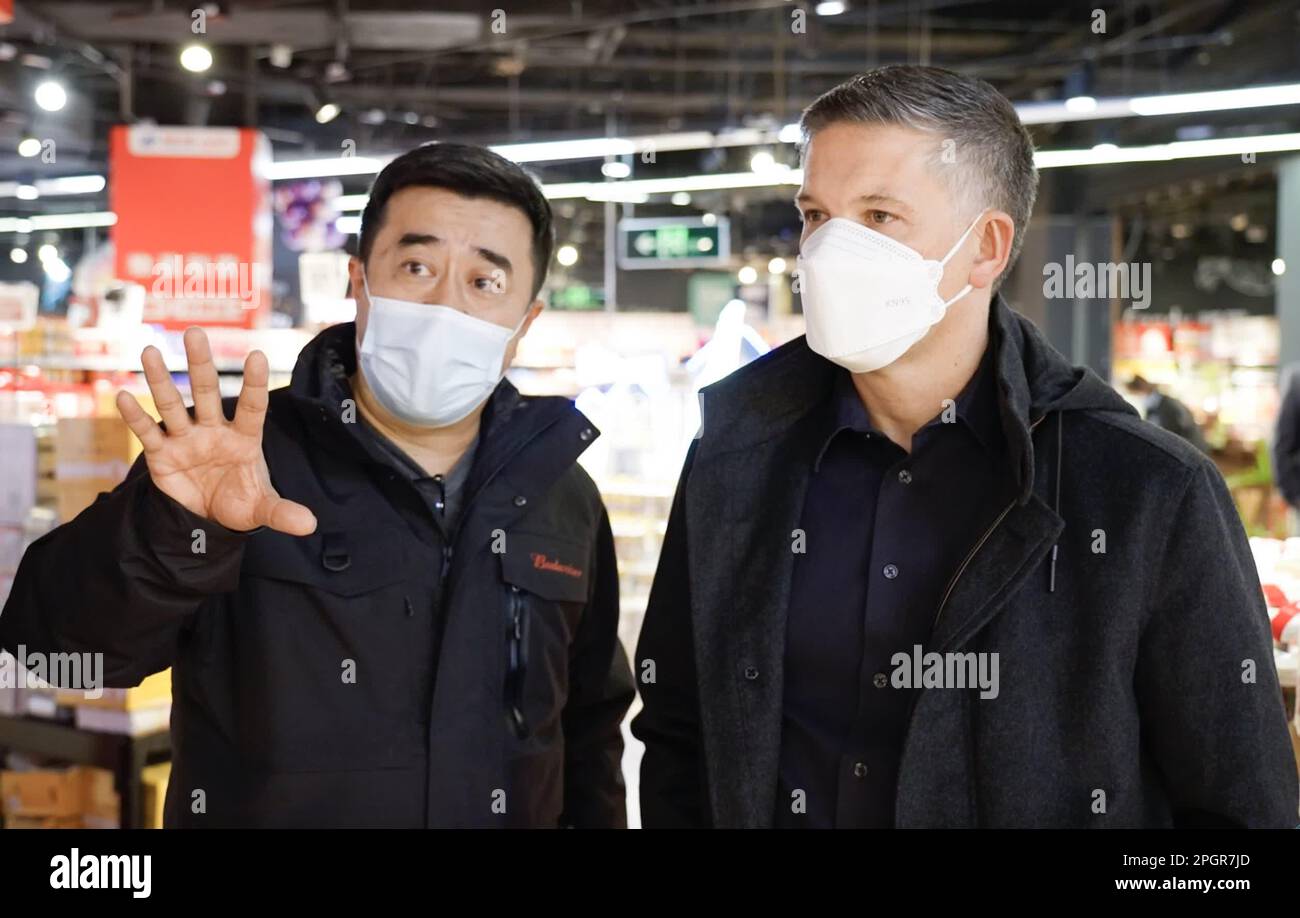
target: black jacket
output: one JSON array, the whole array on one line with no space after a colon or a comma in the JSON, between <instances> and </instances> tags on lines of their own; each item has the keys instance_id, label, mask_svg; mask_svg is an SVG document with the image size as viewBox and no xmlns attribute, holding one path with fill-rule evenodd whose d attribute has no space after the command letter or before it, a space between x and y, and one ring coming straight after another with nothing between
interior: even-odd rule
<instances>
[{"instance_id":1,"label":"black jacket","mask_svg":"<svg viewBox=\"0 0 1300 918\"><path fill-rule=\"evenodd\" d=\"M1188 443L1145 422L1092 371L1072 367L998 297L990 315L1002 424L1010 449L1018 493L951 575L926 651L999 653L1000 692L981 700L978 688L918 691L901 755L894 821L898 827L1153 827L1201 823L1291 827L1297 823L1297 784L1261 589L1244 533L1219 472ZM785 622L793 559L791 546L818 441L809 434L810 411L827 393L835 369L799 338L704 390L702 436L691 447L679 485L636 654L643 708L632 731L647 744L640 775L642 823L654 826L766 827L773 823L781 735Z\"/></svg>"},{"instance_id":2,"label":"black jacket","mask_svg":"<svg viewBox=\"0 0 1300 918\"><path fill-rule=\"evenodd\" d=\"M174 765L165 809L168 826L453 827L626 825L620 723L634 693L627 661L617 638L618 586L612 534L599 493L575 460L597 434L568 399L523 397L503 380L488 404L459 522L448 546L411 482L369 452L344 419L342 377L355 366L353 324L327 329L302 351L290 386L271 393L263 450L278 493L311 508L320 523L314 535L299 539L267 530L238 534L191 514L156 488L140 462L121 486L28 548L0 622L0 646L38 651L104 652L106 684L125 687L172 665ZM191 553L195 528L206 532L206 554Z\"/></svg>"},{"instance_id":3,"label":"black jacket","mask_svg":"<svg viewBox=\"0 0 1300 918\"><path fill-rule=\"evenodd\" d=\"M1275 426L1272 453L1275 483L1291 508L1300 507L1300 365L1293 364L1287 367L1282 378L1282 395Z\"/></svg>"}]
</instances>

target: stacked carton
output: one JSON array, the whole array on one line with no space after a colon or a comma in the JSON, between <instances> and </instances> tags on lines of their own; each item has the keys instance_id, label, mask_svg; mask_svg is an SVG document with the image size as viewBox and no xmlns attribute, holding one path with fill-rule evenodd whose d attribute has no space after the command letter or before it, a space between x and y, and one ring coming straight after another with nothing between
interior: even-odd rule
<instances>
[{"instance_id":1,"label":"stacked carton","mask_svg":"<svg viewBox=\"0 0 1300 918\"><path fill-rule=\"evenodd\" d=\"M59 690L57 697L58 704L75 708L77 727L85 730L137 736L167 729L169 725L171 704L171 669L148 676L139 686L127 689L104 688L98 697L89 697L87 692L74 690Z\"/></svg>"},{"instance_id":2,"label":"stacked carton","mask_svg":"<svg viewBox=\"0 0 1300 918\"><path fill-rule=\"evenodd\" d=\"M70 520L93 502L99 493L111 490L124 479L140 449L138 441L119 417L99 417L95 418L62 418L58 420L55 442L55 473L57 488L59 518L64 521Z\"/></svg>"},{"instance_id":3,"label":"stacked carton","mask_svg":"<svg viewBox=\"0 0 1300 918\"><path fill-rule=\"evenodd\" d=\"M86 767L75 767L62 770L0 771L0 811L3 815L6 828L117 828L120 823L120 798L114 789L113 774L105 769Z\"/></svg>"}]
</instances>

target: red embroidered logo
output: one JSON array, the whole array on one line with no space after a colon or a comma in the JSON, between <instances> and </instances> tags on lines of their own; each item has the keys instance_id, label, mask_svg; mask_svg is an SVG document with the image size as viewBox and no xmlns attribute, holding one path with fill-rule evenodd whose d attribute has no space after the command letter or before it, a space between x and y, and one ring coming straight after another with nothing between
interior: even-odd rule
<instances>
[{"instance_id":1,"label":"red embroidered logo","mask_svg":"<svg viewBox=\"0 0 1300 918\"><path fill-rule=\"evenodd\" d=\"M553 571L574 578L580 578L583 574L582 570L572 566L564 564L557 560L550 559L541 553L534 552L530 554L535 569Z\"/></svg>"}]
</instances>

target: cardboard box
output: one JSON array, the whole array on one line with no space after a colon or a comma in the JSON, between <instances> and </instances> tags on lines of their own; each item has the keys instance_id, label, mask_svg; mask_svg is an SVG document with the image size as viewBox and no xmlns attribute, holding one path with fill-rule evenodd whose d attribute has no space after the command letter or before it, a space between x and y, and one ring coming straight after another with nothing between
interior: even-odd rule
<instances>
[{"instance_id":1,"label":"cardboard box","mask_svg":"<svg viewBox=\"0 0 1300 918\"><path fill-rule=\"evenodd\" d=\"M83 690L59 690L57 697L59 704L74 707L90 707L124 711L130 711L158 706L171 701L171 668L146 677L139 685L128 689L104 688L99 698L89 698Z\"/></svg>"},{"instance_id":2,"label":"cardboard box","mask_svg":"<svg viewBox=\"0 0 1300 918\"><path fill-rule=\"evenodd\" d=\"M79 826L84 816L94 816L98 821L117 820L120 812L120 798L114 788L113 774L105 769L78 766L62 770L41 769L21 772L8 771L0 772L0 806L7 823L14 818L27 819L76 819Z\"/></svg>"},{"instance_id":3,"label":"cardboard box","mask_svg":"<svg viewBox=\"0 0 1300 918\"><path fill-rule=\"evenodd\" d=\"M70 769L65 772L45 770L38 770L23 772L0 772L0 803L6 816L37 817L79 816L82 803L82 779Z\"/></svg>"},{"instance_id":4,"label":"cardboard box","mask_svg":"<svg viewBox=\"0 0 1300 918\"><path fill-rule=\"evenodd\" d=\"M110 479L57 479L55 483L55 502L59 518L63 523L73 519L96 500L101 493L111 491L120 481Z\"/></svg>"},{"instance_id":5,"label":"cardboard box","mask_svg":"<svg viewBox=\"0 0 1300 918\"><path fill-rule=\"evenodd\" d=\"M97 417L93 418L60 418L57 423L55 445L55 468L58 479L108 479L116 482L122 480L142 448L123 420L117 417Z\"/></svg>"},{"instance_id":6,"label":"cardboard box","mask_svg":"<svg viewBox=\"0 0 1300 918\"><path fill-rule=\"evenodd\" d=\"M4 828L9 829L71 829L87 827L80 816L60 817L40 817L6 816L4 820Z\"/></svg>"}]
</instances>

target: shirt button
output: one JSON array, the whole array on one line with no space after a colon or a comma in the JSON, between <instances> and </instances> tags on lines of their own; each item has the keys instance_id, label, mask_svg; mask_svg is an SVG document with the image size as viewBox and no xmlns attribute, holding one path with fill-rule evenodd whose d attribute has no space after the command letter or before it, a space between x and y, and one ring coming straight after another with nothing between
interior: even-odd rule
<instances>
[{"instance_id":1,"label":"shirt button","mask_svg":"<svg viewBox=\"0 0 1300 918\"><path fill-rule=\"evenodd\" d=\"M893 564L886 564L883 569L883 575L888 579L893 579L897 577L899 572L897 566Z\"/></svg>"},{"instance_id":2,"label":"shirt button","mask_svg":"<svg viewBox=\"0 0 1300 918\"><path fill-rule=\"evenodd\" d=\"M860 779L865 777L868 773L868 768L866 764L862 762L856 762L853 767L853 773L855 777Z\"/></svg>"},{"instance_id":3,"label":"shirt button","mask_svg":"<svg viewBox=\"0 0 1300 918\"><path fill-rule=\"evenodd\" d=\"M527 503L527 498L521 495L514 497L513 502L514 506L519 507L524 507Z\"/></svg>"},{"instance_id":4,"label":"shirt button","mask_svg":"<svg viewBox=\"0 0 1300 918\"><path fill-rule=\"evenodd\" d=\"M898 479L900 483L905 485L910 483L912 480L912 474L908 469L899 470Z\"/></svg>"},{"instance_id":5,"label":"shirt button","mask_svg":"<svg viewBox=\"0 0 1300 918\"><path fill-rule=\"evenodd\" d=\"M580 432L579 436L582 441L590 441L594 435L594 431L590 428L585 428Z\"/></svg>"},{"instance_id":6,"label":"shirt button","mask_svg":"<svg viewBox=\"0 0 1300 918\"><path fill-rule=\"evenodd\" d=\"M744 673L745 679L752 681L757 680L759 676L758 668L751 666L745 668Z\"/></svg>"},{"instance_id":7,"label":"shirt button","mask_svg":"<svg viewBox=\"0 0 1300 918\"><path fill-rule=\"evenodd\" d=\"M873 685L877 688L884 688L887 684L888 681L886 675L882 673L876 673L873 677Z\"/></svg>"}]
</instances>

